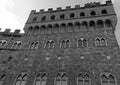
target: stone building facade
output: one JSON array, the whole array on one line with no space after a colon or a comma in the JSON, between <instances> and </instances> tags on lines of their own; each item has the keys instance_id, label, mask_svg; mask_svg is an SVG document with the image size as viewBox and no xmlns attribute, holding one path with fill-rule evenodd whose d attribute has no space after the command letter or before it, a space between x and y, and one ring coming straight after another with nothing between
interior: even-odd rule
<instances>
[{"instance_id":1,"label":"stone building facade","mask_svg":"<svg viewBox=\"0 0 120 85\"><path fill-rule=\"evenodd\" d=\"M96 2L92 3L88 3L83 7L76 5L74 9L68 6L63 10L60 6L55 10L49 8L46 12L43 8L38 12L32 10L26 23L24 27L25 34L20 33L19 34L20 30L16 30L11 34L10 29L6 29L4 32L0 32L0 85L120 85L120 52L118 44L115 36L115 32L117 21L117 19L112 2L110 0L103 4Z\"/></svg>"}]
</instances>

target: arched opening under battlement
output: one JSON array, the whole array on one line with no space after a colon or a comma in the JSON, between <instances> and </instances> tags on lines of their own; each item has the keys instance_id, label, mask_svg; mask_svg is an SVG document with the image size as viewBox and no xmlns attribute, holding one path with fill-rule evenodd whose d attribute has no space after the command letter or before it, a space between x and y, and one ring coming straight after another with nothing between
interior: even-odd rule
<instances>
[{"instance_id":1,"label":"arched opening under battlement","mask_svg":"<svg viewBox=\"0 0 120 85\"><path fill-rule=\"evenodd\" d=\"M74 30L75 32L79 32L80 30L80 22L75 22L74 25Z\"/></svg>"},{"instance_id":2,"label":"arched opening under battlement","mask_svg":"<svg viewBox=\"0 0 120 85\"><path fill-rule=\"evenodd\" d=\"M43 25L40 27L40 34L45 34L46 32L46 27L47 26Z\"/></svg>"},{"instance_id":3,"label":"arched opening under battlement","mask_svg":"<svg viewBox=\"0 0 120 85\"><path fill-rule=\"evenodd\" d=\"M105 27L110 28L112 27L112 21L110 19L106 19L108 20L105 20Z\"/></svg>"},{"instance_id":4,"label":"arched opening under battlement","mask_svg":"<svg viewBox=\"0 0 120 85\"><path fill-rule=\"evenodd\" d=\"M59 33L59 24L55 24L53 27L53 33Z\"/></svg>"},{"instance_id":5,"label":"arched opening under battlement","mask_svg":"<svg viewBox=\"0 0 120 85\"><path fill-rule=\"evenodd\" d=\"M68 23L67 26L67 32L73 32L73 23Z\"/></svg>"},{"instance_id":6,"label":"arched opening under battlement","mask_svg":"<svg viewBox=\"0 0 120 85\"><path fill-rule=\"evenodd\" d=\"M79 30L86 31L88 30L88 25L87 21L83 21L80 26L81 29Z\"/></svg>"},{"instance_id":7,"label":"arched opening under battlement","mask_svg":"<svg viewBox=\"0 0 120 85\"><path fill-rule=\"evenodd\" d=\"M96 26L95 21L90 21L89 24L89 30L95 30Z\"/></svg>"},{"instance_id":8,"label":"arched opening under battlement","mask_svg":"<svg viewBox=\"0 0 120 85\"><path fill-rule=\"evenodd\" d=\"M98 20L97 23L97 28L101 28L99 29L104 28L104 25L103 20Z\"/></svg>"},{"instance_id":9,"label":"arched opening under battlement","mask_svg":"<svg viewBox=\"0 0 120 85\"><path fill-rule=\"evenodd\" d=\"M60 26L60 30L59 28L60 33L65 33L66 31L66 24L64 23L63 22Z\"/></svg>"},{"instance_id":10,"label":"arched opening under battlement","mask_svg":"<svg viewBox=\"0 0 120 85\"><path fill-rule=\"evenodd\" d=\"M70 15L70 18L74 18L75 16L74 12L73 14L72 12Z\"/></svg>"}]
</instances>

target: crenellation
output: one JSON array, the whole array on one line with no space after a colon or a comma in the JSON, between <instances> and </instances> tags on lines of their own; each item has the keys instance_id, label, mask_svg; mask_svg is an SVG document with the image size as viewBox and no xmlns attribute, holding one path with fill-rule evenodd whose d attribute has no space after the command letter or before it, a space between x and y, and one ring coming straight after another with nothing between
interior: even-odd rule
<instances>
[{"instance_id":1,"label":"crenellation","mask_svg":"<svg viewBox=\"0 0 120 85\"><path fill-rule=\"evenodd\" d=\"M64 10L70 10L71 8L71 6L66 6L66 9Z\"/></svg>"},{"instance_id":2,"label":"crenellation","mask_svg":"<svg viewBox=\"0 0 120 85\"><path fill-rule=\"evenodd\" d=\"M49 12L53 11L53 8L48 8L48 12Z\"/></svg>"},{"instance_id":3,"label":"crenellation","mask_svg":"<svg viewBox=\"0 0 120 85\"><path fill-rule=\"evenodd\" d=\"M80 5L75 5L75 8L80 8Z\"/></svg>"},{"instance_id":4,"label":"crenellation","mask_svg":"<svg viewBox=\"0 0 120 85\"><path fill-rule=\"evenodd\" d=\"M40 11L40 13L45 12L45 9L40 9L39 13Z\"/></svg>"},{"instance_id":5,"label":"crenellation","mask_svg":"<svg viewBox=\"0 0 120 85\"><path fill-rule=\"evenodd\" d=\"M4 33L10 33L11 29L5 29Z\"/></svg>"},{"instance_id":6,"label":"crenellation","mask_svg":"<svg viewBox=\"0 0 120 85\"><path fill-rule=\"evenodd\" d=\"M20 32L19 28L18 30L17 28L14 32L14 34L19 34Z\"/></svg>"},{"instance_id":7,"label":"crenellation","mask_svg":"<svg viewBox=\"0 0 120 85\"><path fill-rule=\"evenodd\" d=\"M62 7L57 7L56 10L58 11L62 10Z\"/></svg>"},{"instance_id":8,"label":"crenellation","mask_svg":"<svg viewBox=\"0 0 120 85\"><path fill-rule=\"evenodd\" d=\"M36 12L36 10L32 10L30 14L35 14Z\"/></svg>"}]
</instances>

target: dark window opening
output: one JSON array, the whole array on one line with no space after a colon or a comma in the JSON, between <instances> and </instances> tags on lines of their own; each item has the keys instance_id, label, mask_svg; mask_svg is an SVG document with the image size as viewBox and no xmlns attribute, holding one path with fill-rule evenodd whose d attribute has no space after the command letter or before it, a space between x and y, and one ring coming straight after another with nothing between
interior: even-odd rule
<instances>
[{"instance_id":1,"label":"dark window opening","mask_svg":"<svg viewBox=\"0 0 120 85\"><path fill-rule=\"evenodd\" d=\"M81 11L80 16L84 17L86 15L84 14L86 13L82 12Z\"/></svg>"},{"instance_id":2,"label":"dark window opening","mask_svg":"<svg viewBox=\"0 0 120 85\"><path fill-rule=\"evenodd\" d=\"M59 18L64 19L65 17L65 15L63 14L59 16L61 17Z\"/></svg>"},{"instance_id":3,"label":"dark window opening","mask_svg":"<svg viewBox=\"0 0 120 85\"><path fill-rule=\"evenodd\" d=\"M73 14L72 12L70 15L70 18L74 18L75 16L74 12Z\"/></svg>"},{"instance_id":4,"label":"dark window opening","mask_svg":"<svg viewBox=\"0 0 120 85\"><path fill-rule=\"evenodd\" d=\"M46 16L43 16L41 20L41 21L45 21L46 20Z\"/></svg>"},{"instance_id":5,"label":"dark window opening","mask_svg":"<svg viewBox=\"0 0 120 85\"><path fill-rule=\"evenodd\" d=\"M96 13L97 12L93 11L90 13L92 16L96 15Z\"/></svg>"},{"instance_id":6,"label":"dark window opening","mask_svg":"<svg viewBox=\"0 0 120 85\"><path fill-rule=\"evenodd\" d=\"M51 20L55 20L55 15L52 15L51 18Z\"/></svg>"},{"instance_id":7,"label":"dark window opening","mask_svg":"<svg viewBox=\"0 0 120 85\"><path fill-rule=\"evenodd\" d=\"M105 9L100 12L103 14L107 14L107 11Z\"/></svg>"}]
</instances>

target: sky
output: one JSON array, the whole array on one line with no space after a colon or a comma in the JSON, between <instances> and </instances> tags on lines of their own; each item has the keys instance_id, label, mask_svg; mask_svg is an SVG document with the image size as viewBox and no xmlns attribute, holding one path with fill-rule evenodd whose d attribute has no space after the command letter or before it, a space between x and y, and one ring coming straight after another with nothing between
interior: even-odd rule
<instances>
[{"instance_id":1,"label":"sky","mask_svg":"<svg viewBox=\"0 0 120 85\"><path fill-rule=\"evenodd\" d=\"M6 28L8 28L12 29L13 32L16 29L21 29L21 32L24 32L23 29L24 26L31 11L31 10L35 10L40 11L38 10L43 9L47 10L49 8L57 9L55 8L60 7L65 8L66 6L70 6L74 7L75 5L79 5L83 6L86 3L91 2L95 2L93 1L98 2L105 3L106 0L0 0L0 27L3 32ZM118 23L116 28L116 32L115 32L117 39L119 43L120 46L120 21L119 23L120 15L120 11L119 7L120 3L120 0L112 0L113 4L114 4L115 10L117 14L118 19Z\"/></svg>"}]
</instances>

